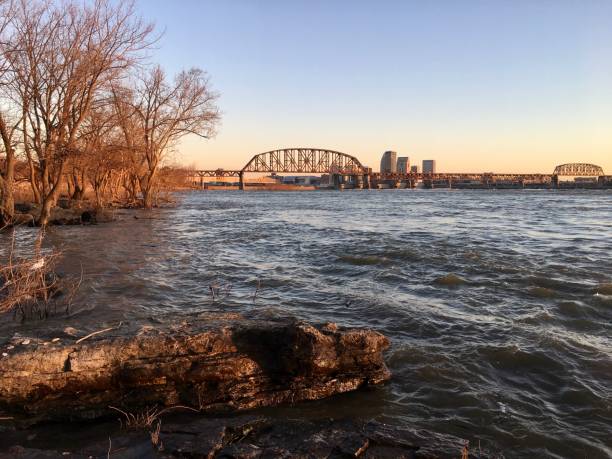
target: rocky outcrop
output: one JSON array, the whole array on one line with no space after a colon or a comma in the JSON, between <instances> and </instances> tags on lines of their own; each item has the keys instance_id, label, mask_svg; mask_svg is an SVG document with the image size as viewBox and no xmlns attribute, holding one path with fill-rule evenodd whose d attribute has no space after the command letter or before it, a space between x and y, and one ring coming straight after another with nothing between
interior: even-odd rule
<instances>
[{"instance_id":1,"label":"rocky outcrop","mask_svg":"<svg viewBox=\"0 0 612 459\"><path fill-rule=\"evenodd\" d=\"M49 457L91 458L96 457L167 458L176 457L234 459L279 458L339 459L343 458L412 459L457 458L461 457L485 459L489 456L483 451L477 450L475 456L471 454L463 441L453 436L437 434L415 429L395 427L373 421L365 422L342 420L315 420L274 419L250 416L239 416L230 418L203 418L189 422L162 424L150 431L129 432L102 438L83 447L75 447L74 443L63 445L57 450L36 448L36 445L12 446L5 450L8 457L18 457L23 459Z\"/></svg>"},{"instance_id":2,"label":"rocky outcrop","mask_svg":"<svg viewBox=\"0 0 612 459\"><path fill-rule=\"evenodd\" d=\"M387 380L391 376L383 361L383 351L390 345L384 336L374 331L357 329L339 329L336 325L316 326L290 319L246 319L236 314L203 314L177 323L136 328L123 325L79 341L79 336L52 340L19 338L21 344L8 341L0 345L0 409L17 419L39 420L46 419L90 419L114 413L109 405L128 412L150 407L188 406L202 412L238 410L318 399Z\"/></svg>"},{"instance_id":3,"label":"rocky outcrop","mask_svg":"<svg viewBox=\"0 0 612 459\"><path fill-rule=\"evenodd\" d=\"M79 204L72 207L63 207L59 206L52 209L49 221L49 224L58 226L71 225L94 224L111 222L115 220L115 214L113 209L105 209L95 208L90 205ZM16 213L14 219L14 225L34 225L40 213L40 209L36 206L25 204L20 204L16 206Z\"/></svg>"},{"instance_id":4,"label":"rocky outcrop","mask_svg":"<svg viewBox=\"0 0 612 459\"><path fill-rule=\"evenodd\" d=\"M69 208L56 207L52 210L50 218L50 225L69 225L92 224L110 222L115 219L114 212L110 209L98 209L90 207L78 206L77 207Z\"/></svg>"}]
</instances>

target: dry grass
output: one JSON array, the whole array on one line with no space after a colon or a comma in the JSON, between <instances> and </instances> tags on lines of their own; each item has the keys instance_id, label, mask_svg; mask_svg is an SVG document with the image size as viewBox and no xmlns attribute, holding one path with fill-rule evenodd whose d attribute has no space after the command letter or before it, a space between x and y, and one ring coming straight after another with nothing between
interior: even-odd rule
<instances>
[{"instance_id":1,"label":"dry grass","mask_svg":"<svg viewBox=\"0 0 612 459\"><path fill-rule=\"evenodd\" d=\"M15 317L23 320L31 318L43 319L55 312L60 305L68 312L73 297L81 282L72 282L67 279L61 279L55 272L56 265L61 256L61 252L55 251L45 254L41 250L44 233L41 231L35 243L34 255L28 258L15 256L15 241L14 232L6 260L0 267L0 313L13 312ZM61 293L68 294L63 296L64 302L57 299Z\"/></svg>"},{"instance_id":2,"label":"dry grass","mask_svg":"<svg viewBox=\"0 0 612 459\"><path fill-rule=\"evenodd\" d=\"M149 432L152 445L159 451L163 451L163 445L160 434L162 421L160 416L172 410L183 409L198 412L200 411L190 407L178 405L162 409L155 407L148 407L139 412L129 412L113 406L107 407L122 414L124 418L118 418L122 429L135 430L144 430Z\"/></svg>"},{"instance_id":3,"label":"dry grass","mask_svg":"<svg viewBox=\"0 0 612 459\"><path fill-rule=\"evenodd\" d=\"M122 428L132 430L137 430L141 429L150 430L157 421L160 423L160 417L167 412L178 409L184 409L196 412L199 410L185 406L174 406L162 409L155 407L148 407L138 412L129 412L113 406L107 407L122 414L123 418L118 419Z\"/></svg>"},{"instance_id":4,"label":"dry grass","mask_svg":"<svg viewBox=\"0 0 612 459\"><path fill-rule=\"evenodd\" d=\"M155 407L150 407L135 413L125 411L113 406L109 406L109 408L122 414L124 418L118 418L122 428L135 430L142 429L148 429L152 427L154 422L166 411L164 410L160 410Z\"/></svg>"}]
</instances>

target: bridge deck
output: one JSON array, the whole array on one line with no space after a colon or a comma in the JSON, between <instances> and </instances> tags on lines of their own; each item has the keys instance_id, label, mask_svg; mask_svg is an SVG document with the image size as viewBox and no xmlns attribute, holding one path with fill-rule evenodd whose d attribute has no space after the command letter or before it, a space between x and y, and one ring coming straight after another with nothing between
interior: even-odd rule
<instances>
[{"instance_id":1,"label":"bridge deck","mask_svg":"<svg viewBox=\"0 0 612 459\"><path fill-rule=\"evenodd\" d=\"M484 178L510 180L517 180L521 179L528 180L552 179L553 175L551 174L532 173L526 174L500 173L437 173L433 174L419 173L398 174L376 173L371 172L364 174L376 178L386 180L406 180L410 179L419 180L427 179L436 180L445 180L449 179L458 180L476 180ZM200 170L194 171L194 177L239 177L243 171L237 170L231 170L220 169L216 170ZM287 173L302 174L322 174L319 172L297 172L293 171ZM349 172L344 173L340 172L340 175L365 175L361 173ZM271 173L269 172L258 172L261 173Z\"/></svg>"}]
</instances>

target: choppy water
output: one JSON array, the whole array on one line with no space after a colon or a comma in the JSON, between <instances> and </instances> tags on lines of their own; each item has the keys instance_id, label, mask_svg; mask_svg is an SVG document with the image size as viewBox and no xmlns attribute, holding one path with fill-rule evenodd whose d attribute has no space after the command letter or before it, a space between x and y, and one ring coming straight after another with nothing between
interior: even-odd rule
<instances>
[{"instance_id":1,"label":"choppy water","mask_svg":"<svg viewBox=\"0 0 612 459\"><path fill-rule=\"evenodd\" d=\"M61 227L50 229L46 244L65 248L64 270L75 273L83 266L84 281L68 324L80 329L98 329L123 319L133 320L176 310L233 310L274 309L314 321L375 328L389 336L393 344L387 358L394 377L385 387L271 412L296 416L364 416L451 433L511 457L612 457L612 192L390 190L337 192L197 192L185 194L178 208L145 213L124 213L117 223L87 227ZM230 291L226 298L213 302L208 287L215 283ZM24 327L4 320L0 333L10 334ZM66 325L66 318L53 318L45 326ZM31 238L30 230L20 230L18 240ZM30 333L38 325L25 324Z\"/></svg>"}]
</instances>

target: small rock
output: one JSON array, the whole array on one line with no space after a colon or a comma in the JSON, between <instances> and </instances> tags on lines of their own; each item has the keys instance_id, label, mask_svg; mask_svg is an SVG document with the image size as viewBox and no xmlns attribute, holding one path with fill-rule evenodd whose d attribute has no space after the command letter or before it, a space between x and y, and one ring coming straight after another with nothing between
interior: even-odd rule
<instances>
[{"instance_id":1,"label":"small rock","mask_svg":"<svg viewBox=\"0 0 612 459\"><path fill-rule=\"evenodd\" d=\"M325 330L333 332L338 331L338 325L335 323L334 323L331 322L324 325L323 328Z\"/></svg>"},{"instance_id":2,"label":"small rock","mask_svg":"<svg viewBox=\"0 0 612 459\"><path fill-rule=\"evenodd\" d=\"M50 341L54 343L60 341L60 338L56 337L57 338L54 338Z\"/></svg>"},{"instance_id":3,"label":"small rock","mask_svg":"<svg viewBox=\"0 0 612 459\"><path fill-rule=\"evenodd\" d=\"M89 211L84 211L81 215L81 221L84 223L88 223L92 224L95 223L95 215L93 212Z\"/></svg>"},{"instance_id":4,"label":"small rock","mask_svg":"<svg viewBox=\"0 0 612 459\"><path fill-rule=\"evenodd\" d=\"M25 345L26 345L30 344L31 340L27 339L25 340L20 344Z\"/></svg>"},{"instance_id":5,"label":"small rock","mask_svg":"<svg viewBox=\"0 0 612 459\"><path fill-rule=\"evenodd\" d=\"M63 330L64 332L64 333L70 336L75 336L78 334L78 330L72 327L67 327Z\"/></svg>"},{"instance_id":6,"label":"small rock","mask_svg":"<svg viewBox=\"0 0 612 459\"><path fill-rule=\"evenodd\" d=\"M27 203L15 203L14 207L17 212L26 213L30 212L30 211L34 210L33 204L25 202Z\"/></svg>"},{"instance_id":7,"label":"small rock","mask_svg":"<svg viewBox=\"0 0 612 459\"><path fill-rule=\"evenodd\" d=\"M95 213L95 219L96 223L102 223L111 222L116 220L115 215L115 214L112 210L108 209L98 209Z\"/></svg>"},{"instance_id":8,"label":"small rock","mask_svg":"<svg viewBox=\"0 0 612 459\"><path fill-rule=\"evenodd\" d=\"M7 357L8 355L8 353L4 352L2 354L3 357Z\"/></svg>"}]
</instances>

